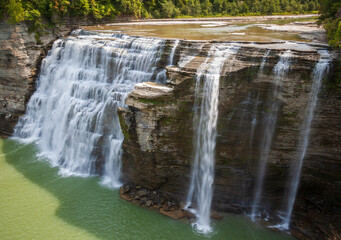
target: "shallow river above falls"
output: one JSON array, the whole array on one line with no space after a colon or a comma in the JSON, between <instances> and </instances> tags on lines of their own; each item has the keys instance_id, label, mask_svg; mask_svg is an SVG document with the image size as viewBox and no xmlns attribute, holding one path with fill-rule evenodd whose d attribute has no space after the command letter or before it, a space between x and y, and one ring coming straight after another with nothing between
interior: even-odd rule
<instances>
[{"instance_id":1,"label":"shallow river above falls","mask_svg":"<svg viewBox=\"0 0 341 240\"><path fill-rule=\"evenodd\" d=\"M152 37L174 39L199 40L234 41L272 42L281 41L319 42L324 42L324 30L315 24L315 18L311 16L307 17L302 16L301 18L275 19L263 19L259 17L242 18L237 21L236 19L230 19L210 20L200 19L200 21L194 21L190 19L175 19L159 21L140 21L124 23L117 23L102 25L84 27L84 29L96 32L107 33L122 33L134 36Z\"/></svg>"},{"instance_id":2,"label":"shallow river above falls","mask_svg":"<svg viewBox=\"0 0 341 240\"><path fill-rule=\"evenodd\" d=\"M215 234L207 237L201 236L194 232L188 223L173 220L148 209L141 208L120 199L118 191L114 191L101 186L97 177L86 178L76 177L63 178L59 176L57 168L51 168L47 162L36 157L37 150L34 144L24 145L12 140L0 140L0 240L25 239L105 239L191 239L195 239L258 240L288 240L293 238L289 236L273 232L252 222L243 216L226 215L223 221L214 221Z\"/></svg>"}]
</instances>

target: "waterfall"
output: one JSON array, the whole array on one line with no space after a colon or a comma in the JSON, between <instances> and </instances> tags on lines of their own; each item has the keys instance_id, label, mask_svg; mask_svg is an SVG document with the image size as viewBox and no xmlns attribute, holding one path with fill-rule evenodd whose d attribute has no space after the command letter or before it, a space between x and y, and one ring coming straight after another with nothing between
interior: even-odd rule
<instances>
[{"instance_id":1,"label":"waterfall","mask_svg":"<svg viewBox=\"0 0 341 240\"><path fill-rule=\"evenodd\" d=\"M164 44L163 40L151 38L140 38L119 34L97 34L77 30L71 35L82 34L77 37L73 36L55 41L52 48L42 63L41 72L37 84L37 90L32 96L27 106L26 114L19 121L15 129L14 137L25 142L36 142L43 155L49 158L53 166L59 166L59 173L63 176L75 175L84 176L99 174L103 175L103 183L110 187L116 187L120 186L121 146L124 137L120 128L117 112L117 108L123 106L126 97L137 82L151 81L156 74L158 64Z\"/></svg>"},{"instance_id":2,"label":"waterfall","mask_svg":"<svg viewBox=\"0 0 341 240\"><path fill-rule=\"evenodd\" d=\"M278 99L279 86L282 79L285 75L288 70L289 70L290 66L291 51L289 50L281 54L279 62L275 66L273 71L275 76L274 81L274 89L272 93L271 99L272 103L269 109L264 118L264 127L263 137L260 148L261 149L257 175L254 193L252 207L251 219L254 221L256 217L259 217L260 213L258 210L263 190L263 185L266 168L267 163L271 148L272 140L276 126L279 108L280 106Z\"/></svg>"},{"instance_id":3,"label":"waterfall","mask_svg":"<svg viewBox=\"0 0 341 240\"><path fill-rule=\"evenodd\" d=\"M317 63L313 72L313 78L312 87L309 98L309 102L305 114L305 118L302 124L300 134L299 147L295 164L292 165L290 175L290 182L288 190L288 199L284 218L283 223L278 227L285 230L289 229L290 220L293 209L301 174L301 170L306 153L308 148L310 131L313 118L314 118L314 112L316 107L321 86L323 77L328 73L328 71L330 60L330 56L327 50L320 50L319 53L321 57L318 63Z\"/></svg>"},{"instance_id":4,"label":"waterfall","mask_svg":"<svg viewBox=\"0 0 341 240\"><path fill-rule=\"evenodd\" d=\"M200 66L197 72L197 77L195 91L194 120L194 127L195 131L193 139L194 149L194 162L192 168L192 176L187 199L187 208L191 206L197 209L192 211L196 214L197 220L193 225L194 229L201 233L208 233L212 231L210 223L210 212L213 193L214 172L215 156L216 134L216 130L218 114L218 109L219 87L220 73L227 58L238 51L238 48L230 45L213 45L208 53L208 57L204 63ZM200 91L202 84L202 95L200 100Z\"/></svg>"},{"instance_id":5,"label":"waterfall","mask_svg":"<svg viewBox=\"0 0 341 240\"><path fill-rule=\"evenodd\" d=\"M179 42L178 38L176 41L175 39L174 45L170 53L168 66L173 66L174 64L174 57L176 49L179 43Z\"/></svg>"},{"instance_id":6,"label":"waterfall","mask_svg":"<svg viewBox=\"0 0 341 240\"><path fill-rule=\"evenodd\" d=\"M265 65L266 63L267 58L271 51L270 49L268 50L267 50L263 57L262 62L260 66L259 72L261 72L262 74Z\"/></svg>"},{"instance_id":7,"label":"waterfall","mask_svg":"<svg viewBox=\"0 0 341 240\"><path fill-rule=\"evenodd\" d=\"M165 84L167 80L167 76L166 74L167 70L165 69L164 69L160 71L159 72L156 77L156 83L163 84ZM179 43L179 40L175 40L174 44L170 53L168 61L168 65L166 66L173 66L174 56L176 49Z\"/></svg>"},{"instance_id":8,"label":"waterfall","mask_svg":"<svg viewBox=\"0 0 341 240\"><path fill-rule=\"evenodd\" d=\"M258 109L260 102L259 98L259 94L258 92L254 105L254 109L253 107L252 112L251 129L249 145L250 145L249 151L249 155L250 155L252 148L252 143L253 143L255 127L256 127L258 120L257 122L257 117Z\"/></svg>"}]
</instances>

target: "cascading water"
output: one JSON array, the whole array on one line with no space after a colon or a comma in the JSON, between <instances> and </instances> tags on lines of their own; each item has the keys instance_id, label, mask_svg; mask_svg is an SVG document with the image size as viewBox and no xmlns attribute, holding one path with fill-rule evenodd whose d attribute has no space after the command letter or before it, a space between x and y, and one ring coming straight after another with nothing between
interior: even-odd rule
<instances>
[{"instance_id":1,"label":"cascading water","mask_svg":"<svg viewBox=\"0 0 341 240\"><path fill-rule=\"evenodd\" d=\"M232 55L237 53L238 48L230 45L213 45L210 50L208 57L205 62L200 67L197 72L197 78L195 92L195 104L194 127L195 131L194 138L194 161L192 169L192 177L187 199L187 208L191 206L197 209L192 211L196 214L197 220L193 226L199 233L208 233L212 231L210 223L210 212L213 193L212 185L214 181L215 145L216 145L216 130L218 114L219 81L221 70L226 60ZM202 97L200 101L200 92L202 84Z\"/></svg>"},{"instance_id":2,"label":"cascading water","mask_svg":"<svg viewBox=\"0 0 341 240\"><path fill-rule=\"evenodd\" d=\"M254 104L254 107L252 111L251 129L250 136L249 146L250 145L249 153L251 153L253 140L254 138L254 132L258 121L257 118L258 109L260 102L259 98L259 94L258 94Z\"/></svg>"},{"instance_id":3,"label":"cascading water","mask_svg":"<svg viewBox=\"0 0 341 240\"><path fill-rule=\"evenodd\" d=\"M177 47L180 41L179 40L175 40L172 49L171 49L168 61L168 65L166 66L173 66L174 59L174 55ZM157 74L156 78L156 82L162 84L164 84L166 82L167 78L166 73L166 69L164 69Z\"/></svg>"},{"instance_id":4,"label":"cascading water","mask_svg":"<svg viewBox=\"0 0 341 240\"><path fill-rule=\"evenodd\" d=\"M156 64L160 58L164 44L164 40L149 38L139 38L118 34L94 34L79 30L72 32L81 36L57 40L48 55L43 61L36 91L31 98L27 106L26 115L21 118L16 126L14 136L25 142L36 142L43 154L48 156L53 166L60 166L60 174L65 176L70 175L78 175L85 176L98 173L103 174L103 183L110 187L116 187L120 186L121 147L123 136L120 127L117 112L117 108L124 105L124 100L137 82L151 81L157 70ZM100 171L103 164L104 172Z\"/></svg>"},{"instance_id":5,"label":"cascading water","mask_svg":"<svg viewBox=\"0 0 341 240\"><path fill-rule=\"evenodd\" d=\"M289 50L280 56L280 60L276 65L274 69L274 73L275 77L274 82L274 89L272 93L272 103L269 109L270 111L265 115L264 124L265 128L263 134L263 138L261 144L261 150L256 181L253 199L252 206L251 218L253 221L259 216L260 212L258 211L261 198L263 190L263 185L266 168L267 163L271 148L272 140L276 126L279 108L280 107L278 99L278 95L280 87L280 83L285 74L289 70L290 66L291 51Z\"/></svg>"},{"instance_id":6,"label":"cascading water","mask_svg":"<svg viewBox=\"0 0 341 240\"><path fill-rule=\"evenodd\" d=\"M174 64L174 57L176 49L180 41L177 39L176 41L175 39L174 45L170 53L168 66L173 66Z\"/></svg>"},{"instance_id":7,"label":"cascading water","mask_svg":"<svg viewBox=\"0 0 341 240\"><path fill-rule=\"evenodd\" d=\"M270 49L268 50L267 50L263 57L262 62L260 66L259 72L260 71L262 73L266 63L267 59L267 58L269 55L271 51Z\"/></svg>"},{"instance_id":8,"label":"cascading water","mask_svg":"<svg viewBox=\"0 0 341 240\"><path fill-rule=\"evenodd\" d=\"M328 51L322 49L319 53L321 57L319 61L316 65L313 73L313 77L312 88L310 94L309 102L306 111L304 120L301 129L300 136L299 151L298 149L297 159L291 167L290 182L288 189L288 197L286 209L284 219L282 224L276 227L286 230L290 229L289 228L290 220L297 193L299 183L301 174L301 170L306 153L308 148L310 131L315 109L317 104L318 99L318 95L321 87L323 78L328 72L329 65L331 60Z\"/></svg>"}]
</instances>

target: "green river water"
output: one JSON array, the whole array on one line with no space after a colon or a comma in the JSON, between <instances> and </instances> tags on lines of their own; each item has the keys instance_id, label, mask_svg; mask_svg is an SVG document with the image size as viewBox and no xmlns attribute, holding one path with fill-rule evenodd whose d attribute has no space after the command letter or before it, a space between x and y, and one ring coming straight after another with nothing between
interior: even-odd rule
<instances>
[{"instance_id":1,"label":"green river water","mask_svg":"<svg viewBox=\"0 0 341 240\"><path fill-rule=\"evenodd\" d=\"M227 216L221 221L214 221L215 234L208 236L201 236L195 233L188 223L173 220L149 209L142 208L120 199L118 191L114 191L101 186L97 177L85 178L75 177L63 178L58 175L58 169L50 167L49 162L36 158L37 150L34 144L24 145L12 140L0 140L0 240L31 239L39 240L44 239L52 240L57 239L140 239L215 239L238 240L288 240L292 237L271 231L251 222L246 217L231 215Z\"/></svg>"}]
</instances>

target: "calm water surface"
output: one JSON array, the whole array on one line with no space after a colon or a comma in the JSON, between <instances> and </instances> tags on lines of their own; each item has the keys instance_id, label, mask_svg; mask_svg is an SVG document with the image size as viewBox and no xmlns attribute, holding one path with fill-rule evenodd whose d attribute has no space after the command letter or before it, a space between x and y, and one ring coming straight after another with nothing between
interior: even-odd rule
<instances>
[{"instance_id":1,"label":"calm water surface","mask_svg":"<svg viewBox=\"0 0 341 240\"><path fill-rule=\"evenodd\" d=\"M208 40L231 41L254 41L258 42L277 41L295 41L310 42L311 40L305 38L296 32L290 32L270 31L261 27L261 25L273 24L280 25L288 24L294 22L309 22L313 23L316 19L312 18L300 18L298 19L268 20L266 21L246 21L242 22L224 21L210 21L204 22L200 21L192 22L161 22L157 23L153 22L137 23L128 23L98 26L93 26L85 27L85 29L101 32L121 32L129 35L153 37L186 39L191 40Z\"/></svg>"},{"instance_id":2,"label":"calm water surface","mask_svg":"<svg viewBox=\"0 0 341 240\"><path fill-rule=\"evenodd\" d=\"M241 216L227 216L221 221L214 222L215 234L207 237L197 235L188 223L173 220L148 209L141 208L120 199L118 191L107 189L100 185L98 177L86 178L73 177L61 178L57 173L57 169L51 167L46 160L36 158L37 150L34 144L24 145L12 140L0 140L0 240L27 239L80 239L84 240L89 239L149 239L215 239L238 240L288 240L293 238L286 235L272 232L258 225L252 223L247 219Z\"/></svg>"}]
</instances>

